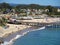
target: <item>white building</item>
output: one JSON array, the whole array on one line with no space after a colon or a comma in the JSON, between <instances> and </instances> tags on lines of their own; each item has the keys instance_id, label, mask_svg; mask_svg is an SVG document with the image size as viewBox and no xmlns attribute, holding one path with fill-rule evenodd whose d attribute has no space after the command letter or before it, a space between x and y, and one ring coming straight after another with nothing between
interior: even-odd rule
<instances>
[{"instance_id":1,"label":"white building","mask_svg":"<svg viewBox=\"0 0 60 45\"><path fill-rule=\"evenodd\" d=\"M31 10L30 9L26 9L28 10L26 11L27 13L27 17L29 15Z\"/></svg>"},{"instance_id":2,"label":"white building","mask_svg":"<svg viewBox=\"0 0 60 45\"><path fill-rule=\"evenodd\" d=\"M60 12L60 9L57 9L57 12Z\"/></svg>"},{"instance_id":3,"label":"white building","mask_svg":"<svg viewBox=\"0 0 60 45\"><path fill-rule=\"evenodd\" d=\"M45 8L45 12L48 12L50 10L46 9Z\"/></svg>"}]
</instances>

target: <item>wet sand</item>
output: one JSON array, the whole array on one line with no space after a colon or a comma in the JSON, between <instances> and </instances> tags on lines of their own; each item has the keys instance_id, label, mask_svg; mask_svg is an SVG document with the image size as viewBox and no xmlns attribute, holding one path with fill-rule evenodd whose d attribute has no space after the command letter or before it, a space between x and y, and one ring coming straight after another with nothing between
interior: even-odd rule
<instances>
[{"instance_id":1,"label":"wet sand","mask_svg":"<svg viewBox=\"0 0 60 45\"><path fill-rule=\"evenodd\" d=\"M13 33L6 37L4 37L4 41L9 41L13 38L17 36L15 35L21 35L25 32L27 31L31 31L35 29L38 29L38 27L29 27L31 28L27 28L23 30L19 31L15 33Z\"/></svg>"}]
</instances>

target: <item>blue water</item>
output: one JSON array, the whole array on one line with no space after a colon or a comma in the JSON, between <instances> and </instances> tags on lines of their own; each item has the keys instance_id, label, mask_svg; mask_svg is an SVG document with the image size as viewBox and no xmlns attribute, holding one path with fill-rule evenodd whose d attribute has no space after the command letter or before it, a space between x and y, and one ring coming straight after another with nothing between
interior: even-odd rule
<instances>
[{"instance_id":1,"label":"blue water","mask_svg":"<svg viewBox=\"0 0 60 45\"><path fill-rule=\"evenodd\" d=\"M56 28L52 27L54 28L51 27L49 28L47 28L42 30L31 32L30 32L24 36L16 40L13 45L60 45L60 28Z\"/></svg>"}]
</instances>

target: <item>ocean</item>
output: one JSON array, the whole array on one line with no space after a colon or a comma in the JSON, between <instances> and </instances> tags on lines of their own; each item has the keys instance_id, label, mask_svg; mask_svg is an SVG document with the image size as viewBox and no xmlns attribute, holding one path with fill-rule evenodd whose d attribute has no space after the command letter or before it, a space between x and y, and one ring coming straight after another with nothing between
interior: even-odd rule
<instances>
[{"instance_id":1,"label":"ocean","mask_svg":"<svg viewBox=\"0 0 60 45\"><path fill-rule=\"evenodd\" d=\"M35 31L30 32L18 39L12 44L15 45L60 45L60 26L47 26L46 28L41 30Z\"/></svg>"}]
</instances>

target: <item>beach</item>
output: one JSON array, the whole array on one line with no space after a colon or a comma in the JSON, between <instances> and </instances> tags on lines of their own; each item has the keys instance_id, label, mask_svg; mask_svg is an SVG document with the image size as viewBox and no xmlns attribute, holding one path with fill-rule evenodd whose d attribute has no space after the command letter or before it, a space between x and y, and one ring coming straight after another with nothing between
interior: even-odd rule
<instances>
[{"instance_id":1,"label":"beach","mask_svg":"<svg viewBox=\"0 0 60 45\"><path fill-rule=\"evenodd\" d=\"M11 30L10 32L8 31L10 33L3 33L6 34L2 36L4 36L4 43L0 45L12 45L14 41L22 36L23 36L29 32L32 31L34 31L39 30L37 29L41 27L36 27L26 26L25 28L17 31L15 28L16 32L15 30L12 34ZM10 25L12 26L12 24L7 24ZM46 28L44 27L40 29ZM21 26L22 28L22 25L18 25ZM15 24L14 26L16 26ZM23 26L24 26L24 25L23 24Z\"/></svg>"},{"instance_id":2,"label":"beach","mask_svg":"<svg viewBox=\"0 0 60 45\"><path fill-rule=\"evenodd\" d=\"M17 24L19 25L15 24L6 24L10 27L6 28L4 27L0 27L0 37L4 38L4 44L1 45L12 45L15 40L23 36L29 32L32 31L40 30L45 29L46 24L45 26L43 25L42 27L34 26L25 25L19 24L21 25ZM41 24L43 20L44 23L46 23L46 21L49 25L49 23L54 22L58 21L57 20L60 21L58 19L60 18L56 18L56 20L54 19L52 18L47 20L45 19L42 20L40 19L38 21L36 18L35 22L37 20L37 22L41 20L41 21ZM53 19L53 20L52 21L52 19ZM29 22L29 21L28 20L28 22ZM33 22L34 22L34 21L33 20ZM50 22L48 22L47 21L48 21Z\"/></svg>"},{"instance_id":3,"label":"beach","mask_svg":"<svg viewBox=\"0 0 60 45\"><path fill-rule=\"evenodd\" d=\"M16 32L19 32L27 28L30 28L31 26L27 26L27 25L15 25L15 24L7 24L9 27L7 28L6 27L0 27L0 36L1 38L4 38L4 42L8 40L9 42L11 39L14 38L16 35L15 34ZM7 38L7 40L5 40L5 38ZM13 37L11 38L9 36ZM14 34L15 36L13 36ZM9 38L8 37L9 37Z\"/></svg>"},{"instance_id":4,"label":"beach","mask_svg":"<svg viewBox=\"0 0 60 45\"><path fill-rule=\"evenodd\" d=\"M21 25L10 24L6 24L10 26L9 27L5 29L6 28L0 27L1 29L2 30L4 31L1 31L3 33L0 33L1 36L0 37L4 38L4 44L0 44L3 45L9 45L7 44L11 45L10 44L12 45L12 42L21 37L22 36L23 36L29 32L39 28L41 27L33 27L35 26L31 27L33 26Z\"/></svg>"},{"instance_id":5,"label":"beach","mask_svg":"<svg viewBox=\"0 0 60 45\"><path fill-rule=\"evenodd\" d=\"M21 25L17 25L11 24L7 24L9 27L5 29L5 27L0 27L0 32L1 30L0 37L3 37L4 35L4 37L8 35L9 34L15 33L15 32L23 30L23 29L31 27L32 26Z\"/></svg>"}]
</instances>

